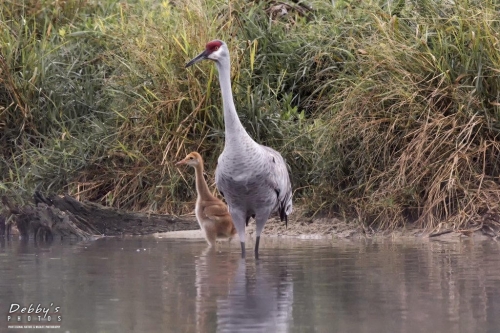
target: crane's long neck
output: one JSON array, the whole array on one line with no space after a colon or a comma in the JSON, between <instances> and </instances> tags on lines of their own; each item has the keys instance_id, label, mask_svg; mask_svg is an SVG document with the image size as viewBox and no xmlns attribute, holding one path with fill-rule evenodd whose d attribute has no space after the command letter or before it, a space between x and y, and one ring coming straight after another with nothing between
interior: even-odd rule
<instances>
[{"instance_id":1,"label":"crane's long neck","mask_svg":"<svg viewBox=\"0 0 500 333\"><path fill-rule=\"evenodd\" d=\"M219 74L219 80L222 94L224 115L225 133L226 138L225 143L227 145L233 143L237 143L235 137L240 142L249 139L253 141L247 133L241 123L236 111L234 103L231 85L230 70L230 58L223 58L216 62L216 64Z\"/></svg>"},{"instance_id":2,"label":"crane's long neck","mask_svg":"<svg viewBox=\"0 0 500 333\"><path fill-rule=\"evenodd\" d=\"M196 184L196 188L198 196L203 200L208 200L212 198L212 195L204 178L203 171L203 167L202 163L199 164L195 166L194 165L195 172Z\"/></svg>"}]
</instances>

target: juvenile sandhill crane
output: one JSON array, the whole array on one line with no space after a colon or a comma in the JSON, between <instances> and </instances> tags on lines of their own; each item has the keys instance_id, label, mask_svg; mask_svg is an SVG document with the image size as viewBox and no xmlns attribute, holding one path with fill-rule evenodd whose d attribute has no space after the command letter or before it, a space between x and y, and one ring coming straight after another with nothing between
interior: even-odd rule
<instances>
[{"instance_id":1,"label":"juvenile sandhill crane","mask_svg":"<svg viewBox=\"0 0 500 333\"><path fill-rule=\"evenodd\" d=\"M225 148L219 157L215 175L217 188L227 201L241 244L242 257L245 257L245 229L246 223L250 217L254 217L256 222L256 234L255 255L257 259L261 232L271 213L278 211L281 219L287 223L287 217L292 211L292 195L291 184L286 164L282 156L276 151L268 147L256 143L245 130L240 121L235 108L231 87L229 51L225 42L218 40L214 40L206 44L205 50L186 64L186 68L204 59L213 60L219 73L219 81L222 95L225 130Z\"/></svg>"},{"instance_id":2,"label":"juvenile sandhill crane","mask_svg":"<svg viewBox=\"0 0 500 333\"><path fill-rule=\"evenodd\" d=\"M216 238L228 238L230 240L237 233L233 223L226 204L221 200L211 194L203 175L203 160L200 154L196 152L191 152L182 160L176 163L177 166L182 165L188 165L193 167L195 171L197 198L195 210L196 217L201 229L204 233L207 241L211 247L216 245Z\"/></svg>"}]
</instances>

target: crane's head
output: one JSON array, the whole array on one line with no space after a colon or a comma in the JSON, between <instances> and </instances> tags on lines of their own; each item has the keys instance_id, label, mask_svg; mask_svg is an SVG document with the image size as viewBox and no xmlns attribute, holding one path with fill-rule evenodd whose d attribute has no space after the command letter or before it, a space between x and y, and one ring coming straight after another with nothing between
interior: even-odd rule
<instances>
[{"instance_id":1,"label":"crane's head","mask_svg":"<svg viewBox=\"0 0 500 333\"><path fill-rule=\"evenodd\" d=\"M187 68L200 61L207 59L218 62L221 58L229 56L229 52L227 46L223 41L219 40L214 40L207 43L204 51L187 63L185 67Z\"/></svg>"},{"instance_id":2,"label":"crane's head","mask_svg":"<svg viewBox=\"0 0 500 333\"><path fill-rule=\"evenodd\" d=\"M196 152L191 152L182 160L176 163L176 166L183 165L188 165L193 166L193 167L203 163L203 162L202 158L200 154Z\"/></svg>"}]
</instances>

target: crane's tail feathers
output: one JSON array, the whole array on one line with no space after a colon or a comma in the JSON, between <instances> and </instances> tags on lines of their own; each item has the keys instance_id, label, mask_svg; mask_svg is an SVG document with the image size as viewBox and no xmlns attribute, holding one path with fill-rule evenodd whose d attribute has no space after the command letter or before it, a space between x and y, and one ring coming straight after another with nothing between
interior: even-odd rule
<instances>
[{"instance_id":1,"label":"crane's tail feathers","mask_svg":"<svg viewBox=\"0 0 500 333\"><path fill-rule=\"evenodd\" d=\"M279 210L280 218L281 221L285 221L285 225L287 229L288 219L288 215L284 206L281 206Z\"/></svg>"},{"instance_id":2,"label":"crane's tail feathers","mask_svg":"<svg viewBox=\"0 0 500 333\"><path fill-rule=\"evenodd\" d=\"M291 214L292 212L292 193L291 189L287 191L284 197L280 199L280 192L281 191L277 190L276 191L278 198L278 209L281 221L285 221L285 224L287 228L288 220L287 216Z\"/></svg>"}]
</instances>

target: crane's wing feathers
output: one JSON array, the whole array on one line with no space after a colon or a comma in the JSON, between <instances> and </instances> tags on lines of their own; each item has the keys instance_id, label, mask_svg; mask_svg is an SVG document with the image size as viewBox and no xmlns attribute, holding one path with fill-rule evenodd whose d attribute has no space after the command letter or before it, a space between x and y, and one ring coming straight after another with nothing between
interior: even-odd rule
<instances>
[{"instance_id":1,"label":"crane's wing feathers","mask_svg":"<svg viewBox=\"0 0 500 333\"><path fill-rule=\"evenodd\" d=\"M203 208L203 212L205 216L214 221L218 221L222 218L226 218L229 213L227 207L224 203L220 202L221 203L215 203L207 205Z\"/></svg>"},{"instance_id":2,"label":"crane's wing feathers","mask_svg":"<svg viewBox=\"0 0 500 333\"><path fill-rule=\"evenodd\" d=\"M292 187L288 171L288 167L283 157L278 152L271 148L265 146L261 146L270 154L270 172L271 182L277 194L278 200L278 209L281 221L285 220L287 223L287 216L291 214L292 210Z\"/></svg>"}]
</instances>

